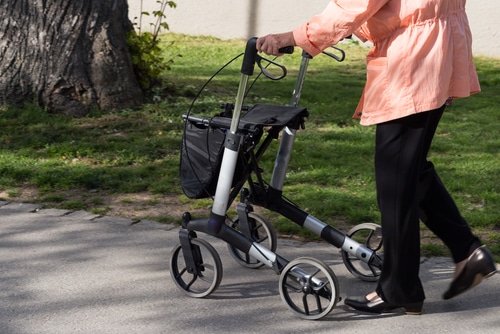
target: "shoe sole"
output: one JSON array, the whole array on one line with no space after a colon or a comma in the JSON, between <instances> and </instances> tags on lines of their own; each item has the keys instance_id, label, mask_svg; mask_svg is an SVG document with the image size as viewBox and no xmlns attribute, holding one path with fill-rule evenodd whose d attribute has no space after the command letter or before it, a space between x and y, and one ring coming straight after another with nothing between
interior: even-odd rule
<instances>
[{"instance_id":1,"label":"shoe sole","mask_svg":"<svg viewBox=\"0 0 500 334\"><path fill-rule=\"evenodd\" d=\"M487 279L494 275L497 271L498 270L495 270L485 275L480 273L476 274L472 283L470 287L462 292L459 294L461 294L475 287L480 284L483 280Z\"/></svg>"},{"instance_id":2,"label":"shoe sole","mask_svg":"<svg viewBox=\"0 0 500 334\"><path fill-rule=\"evenodd\" d=\"M406 311L405 314L408 315L420 315L423 313L421 312L414 312Z\"/></svg>"}]
</instances>

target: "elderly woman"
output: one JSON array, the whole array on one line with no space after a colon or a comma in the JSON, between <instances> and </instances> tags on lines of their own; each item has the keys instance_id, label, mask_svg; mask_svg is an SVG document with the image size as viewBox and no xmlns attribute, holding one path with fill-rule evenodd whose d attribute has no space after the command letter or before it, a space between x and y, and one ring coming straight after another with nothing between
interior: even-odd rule
<instances>
[{"instance_id":1,"label":"elderly woman","mask_svg":"<svg viewBox=\"0 0 500 334\"><path fill-rule=\"evenodd\" d=\"M332 0L322 12L291 32L264 36L257 40L257 50L272 55L280 55L280 48L291 45L300 47L313 56L352 34L365 41L374 43L367 56L367 82L354 116L363 125L375 125L375 169L377 196L381 219L384 248L384 264L376 290L359 298L346 298L345 303L355 309L375 313L391 312L402 310L409 314L421 314L425 294L419 277L420 245L419 220L423 221L449 248L456 266L455 275L443 298L448 299L468 290L496 272L496 265L491 254L472 233L427 156L435 132L446 105L454 98L466 97L481 91L472 58L471 34L465 9L465 0Z\"/></svg>"}]
</instances>

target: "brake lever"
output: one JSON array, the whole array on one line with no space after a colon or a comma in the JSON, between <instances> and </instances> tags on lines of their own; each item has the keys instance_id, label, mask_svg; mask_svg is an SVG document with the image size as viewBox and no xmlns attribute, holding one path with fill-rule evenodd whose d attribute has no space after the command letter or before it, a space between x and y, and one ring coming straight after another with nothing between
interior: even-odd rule
<instances>
[{"instance_id":1,"label":"brake lever","mask_svg":"<svg viewBox=\"0 0 500 334\"><path fill-rule=\"evenodd\" d=\"M345 60L345 51L342 49L336 46L331 46L331 48L335 49L339 54L340 52L340 56L330 52L324 51L322 53L334 59L339 62L341 62Z\"/></svg>"},{"instance_id":2,"label":"brake lever","mask_svg":"<svg viewBox=\"0 0 500 334\"><path fill-rule=\"evenodd\" d=\"M268 78L272 80L280 80L284 78L287 74L287 70L285 66L276 62L263 57L257 54L256 58L256 62L262 73ZM266 68L270 65L271 65L275 66L281 69L282 73L281 75L276 76L270 73ZM291 54L295 51L293 46L288 46L279 49L279 52L283 54ZM261 62L263 60L265 60L269 65L263 66Z\"/></svg>"},{"instance_id":3,"label":"brake lever","mask_svg":"<svg viewBox=\"0 0 500 334\"><path fill-rule=\"evenodd\" d=\"M280 80L284 78L287 74L287 71L285 66L268 59L260 56L261 55L257 55L257 57L256 62L262 73L263 74L268 78L272 80ZM271 65L275 66L281 69L281 75L276 76L272 74L267 70L265 66L264 67L260 61L264 60Z\"/></svg>"}]
</instances>

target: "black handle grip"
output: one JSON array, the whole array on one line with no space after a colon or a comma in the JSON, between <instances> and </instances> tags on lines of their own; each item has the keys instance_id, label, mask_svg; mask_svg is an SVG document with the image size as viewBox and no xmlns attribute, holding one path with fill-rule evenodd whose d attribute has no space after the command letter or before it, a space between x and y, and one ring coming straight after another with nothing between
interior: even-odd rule
<instances>
[{"instance_id":1,"label":"black handle grip","mask_svg":"<svg viewBox=\"0 0 500 334\"><path fill-rule=\"evenodd\" d=\"M246 46L243 60L241 69L241 73L249 76L253 75L254 70L256 61L258 61L259 57L257 53L256 43L257 41L257 37L253 37L248 40ZM288 46L279 49L279 52L285 54L291 54L295 51L293 46Z\"/></svg>"},{"instance_id":2,"label":"black handle grip","mask_svg":"<svg viewBox=\"0 0 500 334\"><path fill-rule=\"evenodd\" d=\"M255 37L251 37L247 42L241 69L241 73L249 76L253 75L254 68L256 60L257 52L256 44L257 38Z\"/></svg>"},{"instance_id":3,"label":"black handle grip","mask_svg":"<svg viewBox=\"0 0 500 334\"><path fill-rule=\"evenodd\" d=\"M283 54L293 54L294 50L294 47L292 46L285 46L287 47L280 48L278 51Z\"/></svg>"}]
</instances>

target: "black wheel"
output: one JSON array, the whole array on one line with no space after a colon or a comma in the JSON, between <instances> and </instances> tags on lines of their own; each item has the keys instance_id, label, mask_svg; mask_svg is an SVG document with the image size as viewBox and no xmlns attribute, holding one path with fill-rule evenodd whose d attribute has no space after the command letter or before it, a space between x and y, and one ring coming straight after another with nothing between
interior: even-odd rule
<instances>
[{"instance_id":1,"label":"black wheel","mask_svg":"<svg viewBox=\"0 0 500 334\"><path fill-rule=\"evenodd\" d=\"M383 252L382 235L381 228L379 225L372 223L364 223L355 226L347 232L347 236L375 252L377 257L382 257ZM345 251L341 251L342 255L343 261L348 270L356 277L364 281L374 282L377 281L381 273L380 269L374 266L369 265L366 263Z\"/></svg>"},{"instance_id":2,"label":"black wheel","mask_svg":"<svg viewBox=\"0 0 500 334\"><path fill-rule=\"evenodd\" d=\"M274 228L268 220L254 212L248 212L248 218L251 228L251 239L255 242L261 244L273 252L275 252L277 245L277 236ZM249 268L258 268L265 264L239 250L235 247L227 243L227 246L230 254L239 265ZM231 225L231 227L239 231L239 221L237 218Z\"/></svg>"},{"instance_id":3,"label":"black wheel","mask_svg":"<svg viewBox=\"0 0 500 334\"><path fill-rule=\"evenodd\" d=\"M279 282L279 291L282 299L289 308L293 312L299 317L304 319L313 320L319 319L329 314L339 300L339 287L337 279L333 271L325 264L317 259L306 257L302 257L289 262L282 271Z\"/></svg>"},{"instance_id":4,"label":"black wheel","mask_svg":"<svg viewBox=\"0 0 500 334\"><path fill-rule=\"evenodd\" d=\"M214 247L204 240L198 239L190 239L193 251L192 254L196 264L195 268L188 267L185 260L183 250L180 244L173 248L170 264L170 273L172 278L176 285L190 297L201 298L207 296L218 288L222 278L222 264L219 256Z\"/></svg>"}]
</instances>

